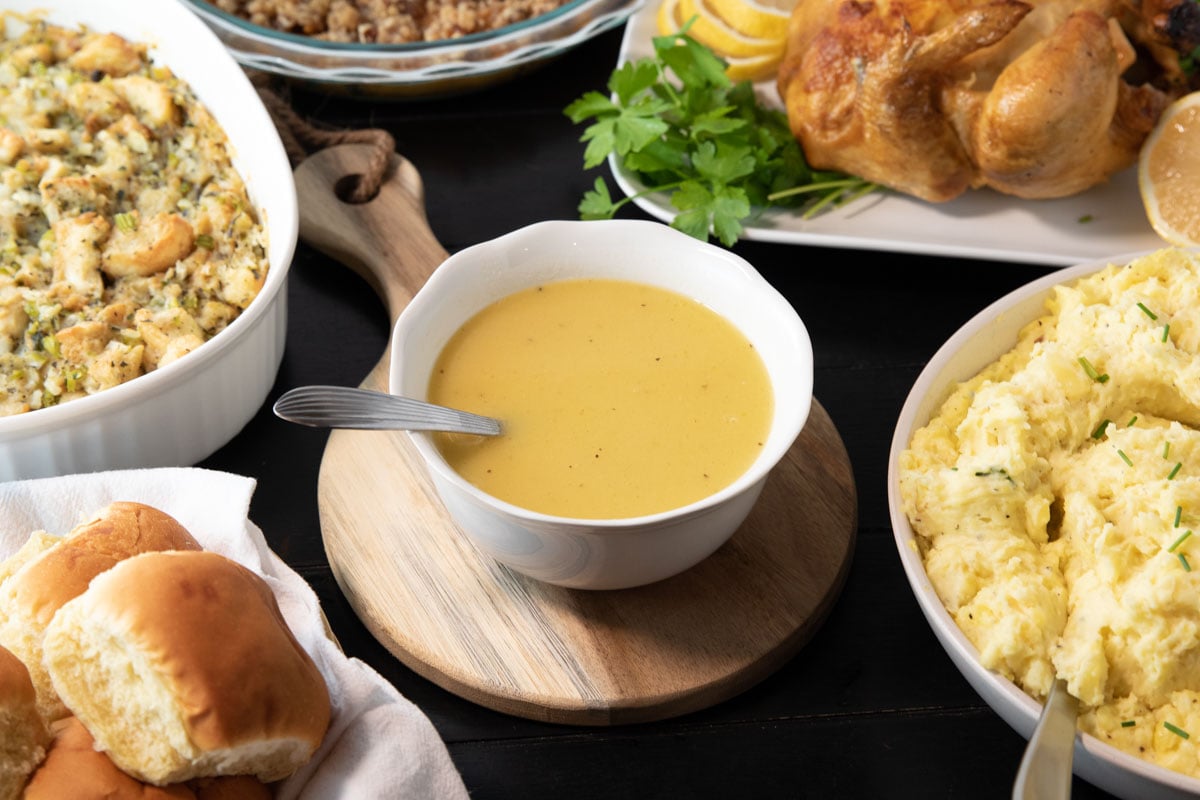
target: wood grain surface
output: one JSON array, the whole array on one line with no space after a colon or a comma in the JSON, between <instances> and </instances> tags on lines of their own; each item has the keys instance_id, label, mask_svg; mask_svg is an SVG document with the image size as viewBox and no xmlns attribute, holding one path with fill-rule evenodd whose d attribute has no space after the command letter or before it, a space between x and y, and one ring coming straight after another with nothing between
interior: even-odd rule
<instances>
[{"instance_id":1,"label":"wood grain surface","mask_svg":"<svg viewBox=\"0 0 1200 800\"><path fill-rule=\"evenodd\" d=\"M844 444L824 408L815 400L806 428L769 479L753 512L727 544L689 571L649 586L615 591L571 590L538 582L511 571L478 552L447 516L406 433L342 430L331 432L320 467L318 501L325 550L339 586L368 630L405 665L451 692L498 711L548 722L601 725L662 719L703 708L735 695L763 679L797 652L824 620L844 582L850 564L857 527L857 490ZM363 170L368 152L361 146L345 145L316 153L296 169L303 240L358 272L380 293L392 321L446 254L426 224L420 175L401 157L377 198L359 206L340 201L335 188ZM386 352L361 385L386 390L388 356Z\"/></svg>"}]
</instances>

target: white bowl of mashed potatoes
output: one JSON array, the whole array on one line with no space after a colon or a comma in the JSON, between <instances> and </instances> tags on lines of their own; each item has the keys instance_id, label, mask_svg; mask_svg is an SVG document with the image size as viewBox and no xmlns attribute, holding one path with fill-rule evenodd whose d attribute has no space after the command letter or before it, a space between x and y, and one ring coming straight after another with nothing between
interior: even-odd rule
<instances>
[{"instance_id":1,"label":"white bowl of mashed potatoes","mask_svg":"<svg viewBox=\"0 0 1200 800\"><path fill-rule=\"evenodd\" d=\"M206 458L240 431L265 401L282 358L286 329L286 277L297 239L298 219L290 165L270 118L246 76L207 27L179 2L132 3L115 0L14 0L5 4L5 56L0 65L0 249L0 481L123 468L188 465ZM30 14L51 26L42 31Z\"/></svg>"},{"instance_id":2,"label":"white bowl of mashed potatoes","mask_svg":"<svg viewBox=\"0 0 1200 800\"><path fill-rule=\"evenodd\" d=\"M1052 681L1061 677L1081 704L1073 771L1100 788L1126 798L1179 798L1200 795L1200 541L1200 456L1200 262L1194 252L1167 249L1059 270L1003 297L970 320L937 352L920 375L902 410L891 447L888 482L891 517L900 557L920 607L952 660L987 703L1024 737L1031 735Z\"/></svg>"},{"instance_id":3,"label":"white bowl of mashed potatoes","mask_svg":"<svg viewBox=\"0 0 1200 800\"><path fill-rule=\"evenodd\" d=\"M734 534L754 504L771 469L793 445L807 418L812 398L812 348L806 329L791 305L750 264L725 249L702 242L654 221L541 222L457 253L441 264L397 320L391 343L390 391L501 419L504 432L497 438L413 432L412 437L447 512L481 551L518 572L546 582L575 588L614 589L642 585L670 577L701 561Z\"/></svg>"}]
</instances>

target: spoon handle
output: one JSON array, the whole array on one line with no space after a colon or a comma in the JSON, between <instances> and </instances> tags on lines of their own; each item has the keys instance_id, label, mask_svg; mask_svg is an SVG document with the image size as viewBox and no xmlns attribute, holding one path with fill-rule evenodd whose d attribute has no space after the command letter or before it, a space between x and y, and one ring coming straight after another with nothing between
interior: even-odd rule
<instances>
[{"instance_id":1,"label":"spoon handle","mask_svg":"<svg viewBox=\"0 0 1200 800\"><path fill-rule=\"evenodd\" d=\"M491 418L386 393L348 387L315 385L290 389L275 402L273 410L281 419L314 427L347 428L381 430L427 430L492 435L500 434L500 422Z\"/></svg>"},{"instance_id":2,"label":"spoon handle","mask_svg":"<svg viewBox=\"0 0 1200 800\"><path fill-rule=\"evenodd\" d=\"M1056 680L1048 697L1037 725L1027 745L1013 789L1013 800L1066 800L1071 796L1073 755L1078 713L1078 701L1068 692L1064 681Z\"/></svg>"}]
</instances>

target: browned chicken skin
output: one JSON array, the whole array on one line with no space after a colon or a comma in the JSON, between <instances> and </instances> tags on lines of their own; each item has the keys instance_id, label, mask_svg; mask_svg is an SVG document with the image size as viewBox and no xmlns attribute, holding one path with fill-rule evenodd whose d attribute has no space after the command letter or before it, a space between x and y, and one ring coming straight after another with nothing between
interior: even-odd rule
<instances>
[{"instance_id":1,"label":"browned chicken skin","mask_svg":"<svg viewBox=\"0 0 1200 800\"><path fill-rule=\"evenodd\" d=\"M1181 59L1194 61L1200 44L1200 4L1194 0L1121 0L1124 7L1122 23L1134 39L1146 49L1147 54L1162 71L1165 81L1172 85L1188 90L1200 89L1200 77L1194 72L1186 75L1180 68Z\"/></svg>"},{"instance_id":2,"label":"browned chicken skin","mask_svg":"<svg viewBox=\"0 0 1200 800\"><path fill-rule=\"evenodd\" d=\"M1200 45L1200 5L1194 0L1124 0L1129 10L1144 22L1149 33L1160 41L1183 53L1188 53Z\"/></svg>"},{"instance_id":3,"label":"browned chicken skin","mask_svg":"<svg viewBox=\"0 0 1200 800\"><path fill-rule=\"evenodd\" d=\"M948 201L970 188L985 186L1025 198L1061 197L1083 191L1131 164L1170 96L1152 85L1129 86L1122 78L1137 54L1118 23L1119 4L1111 0L800 0L791 17L787 49L777 82L793 129L812 166L851 173L930 201Z\"/></svg>"}]
</instances>

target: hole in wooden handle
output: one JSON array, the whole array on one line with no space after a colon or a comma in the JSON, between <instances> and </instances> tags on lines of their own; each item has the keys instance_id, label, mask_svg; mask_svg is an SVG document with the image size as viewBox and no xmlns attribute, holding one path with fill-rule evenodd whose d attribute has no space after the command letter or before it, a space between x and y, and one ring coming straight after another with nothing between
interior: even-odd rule
<instances>
[{"instance_id":1,"label":"hole in wooden handle","mask_svg":"<svg viewBox=\"0 0 1200 800\"><path fill-rule=\"evenodd\" d=\"M352 204L362 204L373 200L378 194L378 188L364 197L362 189L365 176L359 173L345 175L334 183L334 193L341 201Z\"/></svg>"}]
</instances>

